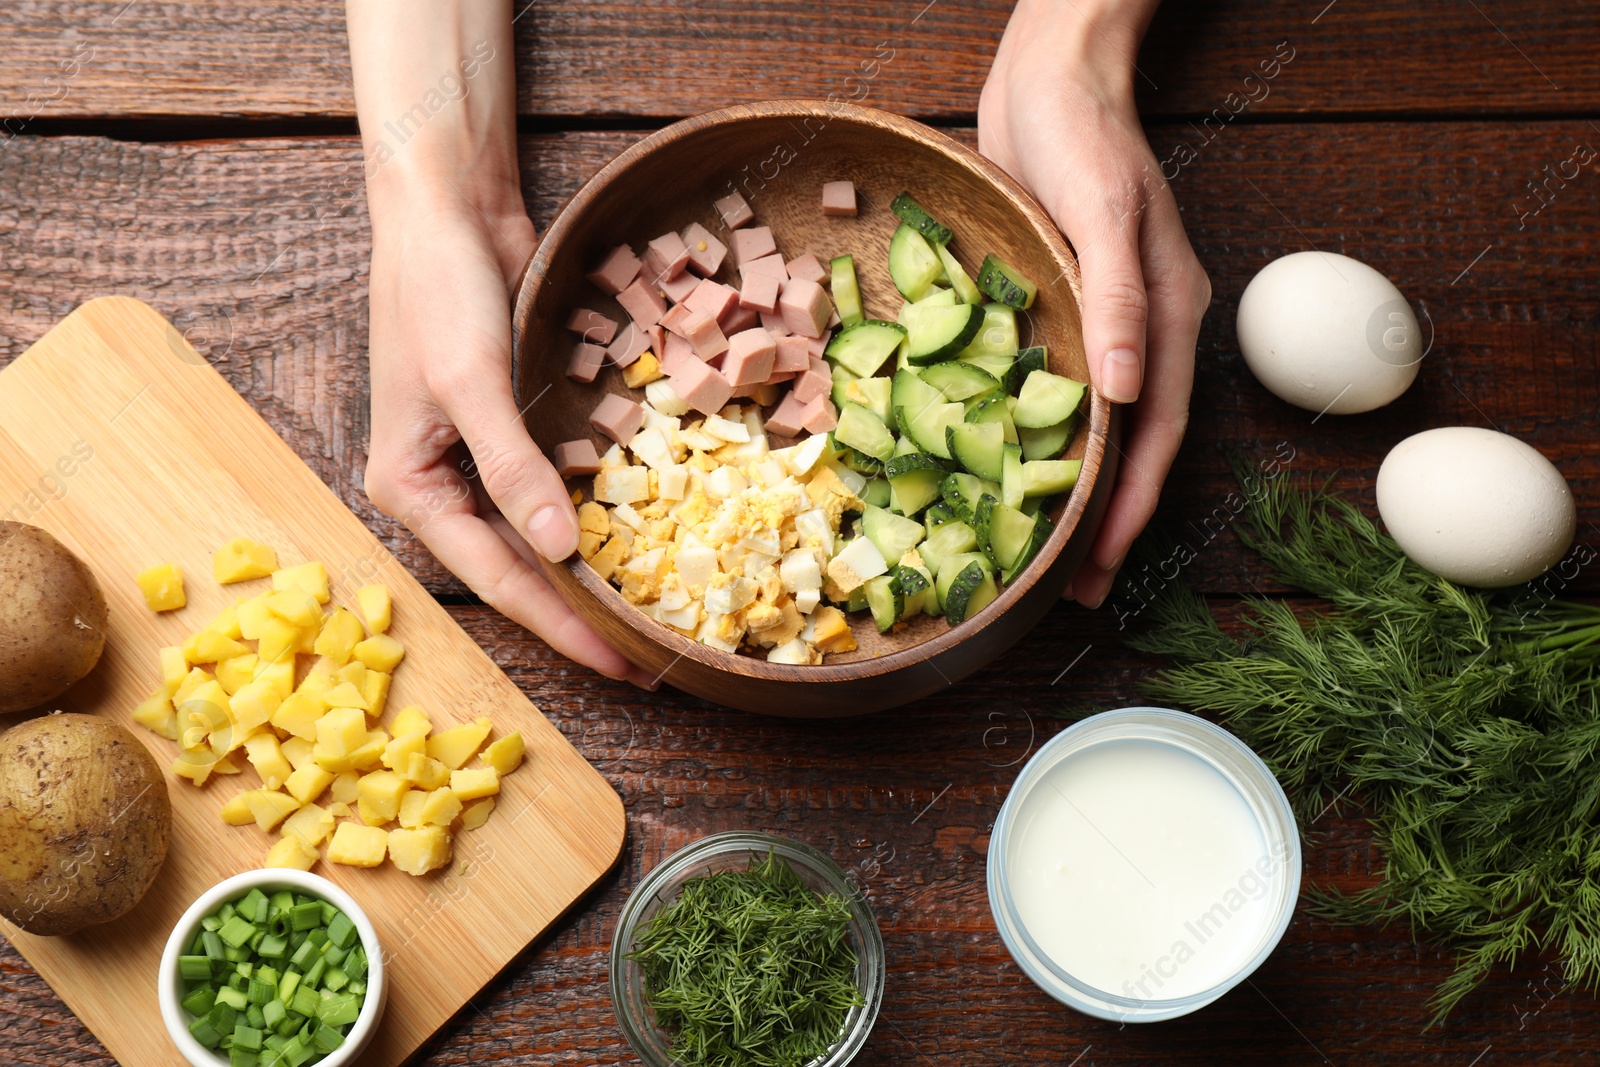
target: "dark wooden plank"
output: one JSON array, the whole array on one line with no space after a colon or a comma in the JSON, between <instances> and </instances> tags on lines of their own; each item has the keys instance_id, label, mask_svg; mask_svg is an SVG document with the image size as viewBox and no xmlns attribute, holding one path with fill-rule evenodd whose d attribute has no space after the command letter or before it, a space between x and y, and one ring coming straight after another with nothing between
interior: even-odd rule
<instances>
[{"instance_id":1,"label":"dark wooden plank","mask_svg":"<svg viewBox=\"0 0 1600 1067\"><path fill-rule=\"evenodd\" d=\"M541 2L518 6L517 55L521 112L541 116L680 116L747 99L834 94L917 116L973 115L994 49L1013 5L996 0L886 6L857 0L820 5L793 0L671 0L646 4ZM1204 5L1170 3L1159 15L1139 63L1141 104L1150 115L1193 117L1248 108L1250 115L1326 113L1587 113L1600 103L1600 71L1592 61L1600 34L1600 15L1592 5L1516 0L1488 5L1430 2L1376 5L1347 0L1326 5L1289 0L1228 0ZM129 117L156 115L349 116L354 111L341 6L302 0L237 6L208 0L168 4L121 0L35 0L18 15L0 67L0 113L23 125L35 119ZM1277 77L1245 83L1276 55L1294 57ZM1255 98L1248 106L1229 101L1230 92Z\"/></svg>"},{"instance_id":2,"label":"dark wooden plank","mask_svg":"<svg viewBox=\"0 0 1600 1067\"><path fill-rule=\"evenodd\" d=\"M1586 541L1600 539L1600 460L1592 446L1592 413L1600 407L1600 369L1594 331L1600 299L1592 283L1600 178L1585 169L1533 216L1527 184L1595 135L1582 121L1507 124L1406 123L1240 126L1215 137L1173 181L1190 233L1218 293L1202 336L1190 437L1163 508L1206 562L1190 569L1209 592L1240 592L1260 583L1230 536L1219 536L1232 484L1224 472L1224 449L1295 456L1290 467L1310 473L1344 472L1341 484L1364 497L1386 448L1412 431L1452 423L1493 425L1527 438L1563 468L1577 493ZM145 145L96 139L24 138L12 142L0 178L0 364L11 359L83 299L116 291L147 299L182 327L265 417L431 589L443 594L464 592L402 529L373 510L362 492L367 402L365 378L367 226L357 146L348 138ZM1236 353L1233 326L1238 294L1269 258L1313 246L1361 257L1393 277L1438 330L1418 385L1390 408L1366 416L1316 418L1274 400L1253 381ZM543 224L578 185L636 134L608 132L529 136L523 151L525 183L534 217ZM1194 134L1187 126L1154 126L1151 139L1165 153ZM1600 592L1592 566L1572 589Z\"/></svg>"},{"instance_id":3,"label":"dark wooden plank","mask_svg":"<svg viewBox=\"0 0 1600 1067\"><path fill-rule=\"evenodd\" d=\"M1048 1000L1012 964L994 930L983 885L988 832L1024 756L1066 724L1052 714L1065 707L1109 708L1137 702L1142 661L1117 648L1113 622L1062 605L1016 650L966 684L899 712L830 723L773 720L720 711L667 690L647 699L625 685L598 680L518 635L486 609L457 609L453 613L622 793L628 807L630 841L620 869L542 944L516 963L441 1035L422 1063L581 1064L635 1063L616 1029L606 984L610 938L627 891L666 854L706 833L735 828L768 830L805 839L856 872L884 929L890 970L883 1016L860 1063L1009 1065L1023 1063L1138 1064L1467 1064L1493 1046L1481 1062L1580 1063L1600 1020L1600 1002L1586 992L1562 992L1554 970L1535 960L1490 982L1442 1031L1420 1033L1431 988L1448 973L1448 960L1412 944L1402 931L1341 930L1299 913L1281 947L1250 983L1185 1021L1121 1029L1085 1018ZM0 944L0 1063L109 1064L94 1041L11 949ZM1308 853L1307 881L1351 887L1369 884L1378 862L1359 819L1329 814L1312 827L1320 835ZM1063 678L1061 671L1087 645L1090 649Z\"/></svg>"}]
</instances>

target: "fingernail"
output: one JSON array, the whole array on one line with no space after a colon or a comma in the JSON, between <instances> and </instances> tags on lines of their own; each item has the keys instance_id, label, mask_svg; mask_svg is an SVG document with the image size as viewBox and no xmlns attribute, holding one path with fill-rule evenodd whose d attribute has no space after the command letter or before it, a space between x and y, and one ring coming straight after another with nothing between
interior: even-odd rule
<instances>
[{"instance_id":1,"label":"fingernail","mask_svg":"<svg viewBox=\"0 0 1600 1067\"><path fill-rule=\"evenodd\" d=\"M1102 390L1108 399L1117 403L1129 403L1137 400L1142 384L1142 369L1137 354L1129 348L1118 348L1106 352L1102 364Z\"/></svg>"},{"instance_id":2,"label":"fingernail","mask_svg":"<svg viewBox=\"0 0 1600 1067\"><path fill-rule=\"evenodd\" d=\"M629 674L628 681L637 687L649 692L655 692L661 687L661 678L636 669Z\"/></svg>"},{"instance_id":3,"label":"fingernail","mask_svg":"<svg viewBox=\"0 0 1600 1067\"><path fill-rule=\"evenodd\" d=\"M579 535L575 524L565 510L552 505L548 505L537 510L528 522L528 540L545 557L552 562L560 562L576 551Z\"/></svg>"}]
</instances>

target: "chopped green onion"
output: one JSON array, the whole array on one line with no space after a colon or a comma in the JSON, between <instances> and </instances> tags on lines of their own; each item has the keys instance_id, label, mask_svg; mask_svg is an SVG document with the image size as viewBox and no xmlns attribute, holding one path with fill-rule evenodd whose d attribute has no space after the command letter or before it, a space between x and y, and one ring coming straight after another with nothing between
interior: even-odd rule
<instances>
[{"instance_id":1,"label":"chopped green onion","mask_svg":"<svg viewBox=\"0 0 1600 1067\"><path fill-rule=\"evenodd\" d=\"M213 1027L207 1017L203 1016L193 1020L189 1025L189 1031L196 1041L207 1048L214 1049L220 1043L222 1035Z\"/></svg>"},{"instance_id":2,"label":"chopped green onion","mask_svg":"<svg viewBox=\"0 0 1600 1067\"><path fill-rule=\"evenodd\" d=\"M294 930L305 931L317 928L323 924L321 906L314 903L296 905L290 912Z\"/></svg>"},{"instance_id":3,"label":"chopped green onion","mask_svg":"<svg viewBox=\"0 0 1600 1067\"><path fill-rule=\"evenodd\" d=\"M232 1035L234 1048L242 1048L249 1051L258 1052L262 1049L264 1036L261 1030L240 1022L236 1024Z\"/></svg>"},{"instance_id":4,"label":"chopped green onion","mask_svg":"<svg viewBox=\"0 0 1600 1067\"><path fill-rule=\"evenodd\" d=\"M215 931L207 929L202 936L202 941L204 953L209 959L223 959L225 948L221 939Z\"/></svg>"},{"instance_id":5,"label":"chopped green onion","mask_svg":"<svg viewBox=\"0 0 1600 1067\"><path fill-rule=\"evenodd\" d=\"M263 1006L275 1000L277 992L276 983L256 978L251 980L248 991L248 1000L251 1005Z\"/></svg>"},{"instance_id":6,"label":"chopped green onion","mask_svg":"<svg viewBox=\"0 0 1600 1067\"><path fill-rule=\"evenodd\" d=\"M329 1053L339 1048L344 1042L344 1035L339 1031L325 1025L318 1027L313 1036L313 1043L315 1048L324 1054Z\"/></svg>"},{"instance_id":7,"label":"chopped green onion","mask_svg":"<svg viewBox=\"0 0 1600 1067\"><path fill-rule=\"evenodd\" d=\"M302 984L315 989L320 983L327 966L326 959L319 957L307 972Z\"/></svg>"},{"instance_id":8,"label":"chopped green onion","mask_svg":"<svg viewBox=\"0 0 1600 1067\"><path fill-rule=\"evenodd\" d=\"M246 1009L245 1020L248 1025L257 1029L265 1030L265 1019L261 1006L253 1003Z\"/></svg>"},{"instance_id":9,"label":"chopped green onion","mask_svg":"<svg viewBox=\"0 0 1600 1067\"><path fill-rule=\"evenodd\" d=\"M180 977L188 981L209 981L211 976L210 959L204 955L196 956L179 956L178 963Z\"/></svg>"},{"instance_id":10,"label":"chopped green onion","mask_svg":"<svg viewBox=\"0 0 1600 1067\"><path fill-rule=\"evenodd\" d=\"M291 1010L305 1017L315 1016L320 1003L320 995L313 989L303 985L297 991L292 1002L289 1006Z\"/></svg>"},{"instance_id":11,"label":"chopped green onion","mask_svg":"<svg viewBox=\"0 0 1600 1067\"><path fill-rule=\"evenodd\" d=\"M287 954L288 944L285 939L277 935L269 934L260 941L256 948L257 953L263 958L272 959L281 959Z\"/></svg>"},{"instance_id":12,"label":"chopped green onion","mask_svg":"<svg viewBox=\"0 0 1600 1067\"><path fill-rule=\"evenodd\" d=\"M294 952L290 962L291 966L299 969L303 972L309 968L313 960L317 959L319 955L317 945L308 939Z\"/></svg>"},{"instance_id":13,"label":"chopped green onion","mask_svg":"<svg viewBox=\"0 0 1600 1067\"><path fill-rule=\"evenodd\" d=\"M196 986L188 992L180 1002L185 1011L194 1016L206 1016L215 1004L215 989L207 983Z\"/></svg>"},{"instance_id":14,"label":"chopped green onion","mask_svg":"<svg viewBox=\"0 0 1600 1067\"><path fill-rule=\"evenodd\" d=\"M249 1002L247 994L241 990L229 986L218 990L216 996L217 1004L224 1004L236 1011L241 1011L248 1007Z\"/></svg>"},{"instance_id":15,"label":"chopped green onion","mask_svg":"<svg viewBox=\"0 0 1600 1067\"><path fill-rule=\"evenodd\" d=\"M330 940L339 947L348 949L353 945L358 936L358 932L353 922L347 917L341 913L336 913L328 925L327 933Z\"/></svg>"}]
</instances>

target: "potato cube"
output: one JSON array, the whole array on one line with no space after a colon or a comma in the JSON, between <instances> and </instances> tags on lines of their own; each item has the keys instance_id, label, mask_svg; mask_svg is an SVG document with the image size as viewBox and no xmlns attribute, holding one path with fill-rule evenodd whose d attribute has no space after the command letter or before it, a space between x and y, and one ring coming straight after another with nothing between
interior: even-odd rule
<instances>
[{"instance_id":1,"label":"potato cube","mask_svg":"<svg viewBox=\"0 0 1600 1067\"><path fill-rule=\"evenodd\" d=\"M223 804L220 813L223 822L231 826L240 826L253 822L255 817L246 801L245 794L240 793Z\"/></svg>"},{"instance_id":2,"label":"potato cube","mask_svg":"<svg viewBox=\"0 0 1600 1067\"><path fill-rule=\"evenodd\" d=\"M319 604L310 593L298 588L291 588L269 594L266 605L273 614L301 629L320 625L322 621L322 612Z\"/></svg>"},{"instance_id":3,"label":"potato cube","mask_svg":"<svg viewBox=\"0 0 1600 1067\"><path fill-rule=\"evenodd\" d=\"M388 842L390 859L397 868L412 876L420 876L447 865L451 858L451 836L445 828L438 826L426 826L415 829L399 829L390 832Z\"/></svg>"},{"instance_id":4,"label":"potato cube","mask_svg":"<svg viewBox=\"0 0 1600 1067\"><path fill-rule=\"evenodd\" d=\"M261 625L257 651L260 660L268 663L285 662L293 663L293 658L299 650L302 631L292 623L276 615L271 615Z\"/></svg>"},{"instance_id":5,"label":"potato cube","mask_svg":"<svg viewBox=\"0 0 1600 1067\"><path fill-rule=\"evenodd\" d=\"M318 665L313 667L312 671L302 680L296 689L296 693L314 697L322 704L322 696L337 683L331 673L316 669L327 660L319 660Z\"/></svg>"},{"instance_id":6,"label":"potato cube","mask_svg":"<svg viewBox=\"0 0 1600 1067\"><path fill-rule=\"evenodd\" d=\"M333 801L328 805L327 810L337 818L349 818L354 816L347 802L337 801Z\"/></svg>"},{"instance_id":7,"label":"potato cube","mask_svg":"<svg viewBox=\"0 0 1600 1067\"><path fill-rule=\"evenodd\" d=\"M306 803L283 822L280 831L283 835L298 837L309 845L318 845L333 832L335 820L333 816L315 803Z\"/></svg>"},{"instance_id":8,"label":"potato cube","mask_svg":"<svg viewBox=\"0 0 1600 1067\"><path fill-rule=\"evenodd\" d=\"M204 628L232 639L237 640L243 636L238 619L238 604L226 608Z\"/></svg>"},{"instance_id":9,"label":"potato cube","mask_svg":"<svg viewBox=\"0 0 1600 1067\"><path fill-rule=\"evenodd\" d=\"M313 764L313 743L309 740L299 736L290 736L280 740L280 747L293 768L297 770L304 766Z\"/></svg>"},{"instance_id":10,"label":"potato cube","mask_svg":"<svg viewBox=\"0 0 1600 1067\"><path fill-rule=\"evenodd\" d=\"M404 658L405 651L403 646L398 640L386 634L380 634L367 638L355 646L353 653L370 670L392 673Z\"/></svg>"},{"instance_id":11,"label":"potato cube","mask_svg":"<svg viewBox=\"0 0 1600 1067\"><path fill-rule=\"evenodd\" d=\"M381 717L387 701L392 680L392 675L379 671L369 669L361 686L362 694L368 705L368 714L374 718Z\"/></svg>"},{"instance_id":12,"label":"potato cube","mask_svg":"<svg viewBox=\"0 0 1600 1067\"><path fill-rule=\"evenodd\" d=\"M432 725L425 711L419 706L411 705L403 708L395 718L390 728L394 736L398 737L417 732L427 735L432 732Z\"/></svg>"},{"instance_id":13,"label":"potato cube","mask_svg":"<svg viewBox=\"0 0 1600 1067\"><path fill-rule=\"evenodd\" d=\"M431 736L427 742L427 753L429 757L439 760L452 770L462 767L477 751L489 734L491 726L487 719L480 719L475 722L458 726Z\"/></svg>"},{"instance_id":14,"label":"potato cube","mask_svg":"<svg viewBox=\"0 0 1600 1067\"><path fill-rule=\"evenodd\" d=\"M240 688L255 679L259 658L254 654L248 653L220 661L217 665L216 678L220 685L231 695L237 693Z\"/></svg>"},{"instance_id":15,"label":"potato cube","mask_svg":"<svg viewBox=\"0 0 1600 1067\"><path fill-rule=\"evenodd\" d=\"M241 602L236 606L236 615L242 638L248 640L260 640L262 626L272 615L267 605L268 593L264 593L258 596Z\"/></svg>"},{"instance_id":16,"label":"potato cube","mask_svg":"<svg viewBox=\"0 0 1600 1067\"><path fill-rule=\"evenodd\" d=\"M309 871L320 857L319 850L296 835L290 835L281 838L269 849L263 864L267 868L288 868Z\"/></svg>"},{"instance_id":17,"label":"potato cube","mask_svg":"<svg viewBox=\"0 0 1600 1067\"><path fill-rule=\"evenodd\" d=\"M281 702L277 690L264 679L248 682L230 697L230 707L237 729L248 732L268 723Z\"/></svg>"},{"instance_id":18,"label":"potato cube","mask_svg":"<svg viewBox=\"0 0 1600 1067\"><path fill-rule=\"evenodd\" d=\"M375 769L380 766L382 753L389 740L387 732L381 729L369 730L366 742L350 753L348 760L352 770L367 771Z\"/></svg>"},{"instance_id":19,"label":"potato cube","mask_svg":"<svg viewBox=\"0 0 1600 1067\"><path fill-rule=\"evenodd\" d=\"M525 744L520 732L513 732L487 746L482 755L484 762L491 766L502 776L509 774L520 766L525 756Z\"/></svg>"},{"instance_id":20,"label":"potato cube","mask_svg":"<svg viewBox=\"0 0 1600 1067\"><path fill-rule=\"evenodd\" d=\"M397 817L402 799L412 784L400 775L390 770L377 770L363 775L358 785L358 802L362 820L371 824L392 821Z\"/></svg>"},{"instance_id":21,"label":"potato cube","mask_svg":"<svg viewBox=\"0 0 1600 1067\"><path fill-rule=\"evenodd\" d=\"M270 720L273 727L277 729L309 741L316 741L318 720L327 712L326 706L319 698L296 692L283 700L274 711Z\"/></svg>"},{"instance_id":22,"label":"potato cube","mask_svg":"<svg viewBox=\"0 0 1600 1067\"><path fill-rule=\"evenodd\" d=\"M202 683L189 692L177 706L180 731L196 726L203 726L207 733L231 725L230 703L231 699L218 683L213 679Z\"/></svg>"},{"instance_id":23,"label":"potato cube","mask_svg":"<svg viewBox=\"0 0 1600 1067\"><path fill-rule=\"evenodd\" d=\"M421 811L421 819L424 824L448 826L461 814L463 806L460 798L447 786L430 791L427 795L427 800Z\"/></svg>"},{"instance_id":24,"label":"potato cube","mask_svg":"<svg viewBox=\"0 0 1600 1067\"><path fill-rule=\"evenodd\" d=\"M182 569L175 563L164 563L151 568L138 575L135 579L151 612L161 613L181 609L187 605Z\"/></svg>"},{"instance_id":25,"label":"potato cube","mask_svg":"<svg viewBox=\"0 0 1600 1067\"><path fill-rule=\"evenodd\" d=\"M327 573L323 564L318 561L278 570L271 575L274 592L297 589L310 594L320 604L327 604L331 598Z\"/></svg>"},{"instance_id":26,"label":"potato cube","mask_svg":"<svg viewBox=\"0 0 1600 1067\"><path fill-rule=\"evenodd\" d=\"M334 610L323 624L314 648L317 654L326 657L336 665L341 667L350 661L352 652L363 639L364 635L361 621L345 608L339 607Z\"/></svg>"},{"instance_id":27,"label":"potato cube","mask_svg":"<svg viewBox=\"0 0 1600 1067\"><path fill-rule=\"evenodd\" d=\"M168 696L163 692L158 692L134 708L131 714L133 719L153 732L170 740L176 740L178 735L176 710Z\"/></svg>"},{"instance_id":28,"label":"potato cube","mask_svg":"<svg viewBox=\"0 0 1600 1067\"><path fill-rule=\"evenodd\" d=\"M353 659L336 669L331 676L332 684L348 683L354 686L359 690L363 688L368 670L365 664L357 660Z\"/></svg>"},{"instance_id":29,"label":"potato cube","mask_svg":"<svg viewBox=\"0 0 1600 1067\"><path fill-rule=\"evenodd\" d=\"M332 708L317 720L315 737L318 751L333 756L345 756L366 742L367 728L364 711L358 707L343 706Z\"/></svg>"},{"instance_id":30,"label":"potato cube","mask_svg":"<svg viewBox=\"0 0 1600 1067\"><path fill-rule=\"evenodd\" d=\"M258 659L255 674L256 680L264 681L271 685L282 701L286 700L294 690L295 665L292 660L273 662L262 661Z\"/></svg>"},{"instance_id":31,"label":"potato cube","mask_svg":"<svg viewBox=\"0 0 1600 1067\"><path fill-rule=\"evenodd\" d=\"M203 786L212 774L217 762L216 758L208 746L196 746L180 750L178 756L168 768L174 776L191 780L196 787Z\"/></svg>"},{"instance_id":32,"label":"potato cube","mask_svg":"<svg viewBox=\"0 0 1600 1067\"><path fill-rule=\"evenodd\" d=\"M201 685L214 680L213 675L197 667L189 671L173 693L173 701L175 705L180 705Z\"/></svg>"},{"instance_id":33,"label":"potato cube","mask_svg":"<svg viewBox=\"0 0 1600 1067\"><path fill-rule=\"evenodd\" d=\"M392 604L390 592L386 586L379 584L363 586L357 593L357 604L367 631L373 635L385 633L391 624L392 618Z\"/></svg>"},{"instance_id":34,"label":"potato cube","mask_svg":"<svg viewBox=\"0 0 1600 1067\"><path fill-rule=\"evenodd\" d=\"M243 743L248 759L259 775L265 788L276 789L284 785L294 772L292 766L284 755L277 738L270 733L252 735ZM295 797L303 803L305 798Z\"/></svg>"},{"instance_id":35,"label":"potato cube","mask_svg":"<svg viewBox=\"0 0 1600 1067\"><path fill-rule=\"evenodd\" d=\"M182 646L185 657L191 664L216 663L250 653L248 647L220 633L208 630L202 630L195 634Z\"/></svg>"},{"instance_id":36,"label":"potato cube","mask_svg":"<svg viewBox=\"0 0 1600 1067\"><path fill-rule=\"evenodd\" d=\"M403 775L420 788L430 790L442 787L449 782L451 771L445 764L422 753L413 753L408 759Z\"/></svg>"},{"instance_id":37,"label":"potato cube","mask_svg":"<svg viewBox=\"0 0 1600 1067\"><path fill-rule=\"evenodd\" d=\"M364 715L369 708L368 701L357 686L345 682L337 685L322 694L322 700L332 709L360 710Z\"/></svg>"},{"instance_id":38,"label":"potato cube","mask_svg":"<svg viewBox=\"0 0 1600 1067\"><path fill-rule=\"evenodd\" d=\"M256 789L242 794L259 828L264 832L270 832L292 813L299 809L300 805L294 798L284 793L269 789Z\"/></svg>"},{"instance_id":39,"label":"potato cube","mask_svg":"<svg viewBox=\"0 0 1600 1067\"><path fill-rule=\"evenodd\" d=\"M468 830L474 830L481 827L488 819L496 804L496 797L490 796L478 800L468 805L463 809L461 817L463 827Z\"/></svg>"},{"instance_id":40,"label":"potato cube","mask_svg":"<svg viewBox=\"0 0 1600 1067\"><path fill-rule=\"evenodd\" d=\"M382 756L382 764L391 770L403 773L407 766L410 755L414 753L425 753L426 736L421 731L403 735L397 734L386 746Z\"/></svg>"},{"instance_id":41,"label":"potato cube","mask_svg":"<svg viewBox=\"0 0 1600 1067\"><path fill-rule=\"evenodd\" d=\"M175 694L191 669L181 646L170 646L159 649L159 659L163 691L169 696Z\"/></svg>"},{"instance_id":42,"label":"potato cube","mask_svg":"<svg viewBox=\"0 0 1600 1067\"><path fill-rule=\"evenodd\" d=\"M423 825L421 814L423 808L431 794L425 790L413 789L406 792L402 799L397 819L401 827L409 829L414 829Z\"/></svg>"},{"instance_id":43,"label":"potato cube","mask_svg":"<svg viewBox=\"0 0 1600 1067\"><path fill-rule=\"evenodd\" d=\"M496 794L500 791L499 774L493 767L478 769L459 769L451 771L450 788L460 800L465 801Z\"/></svg>"},{"instance_id":44,"label":"potato cube","mask_svg":"<svg viewBox=\"0 0 1600 1067\"><path fill-rule=\"evenodd\" d=\"M365 826L352 822L345 822L339 824L329 845L327 857L330 862L359 867L375 867L383 863L387 850L387 832L376 826Z\"/></svg>"},{"instance_id":45,"label":"potato cube","mask_svg":"<svg viewBox=\"0 0 1600 1067\"><path fill-rule=\"evenodd\" d=\"M276 553L271 547L240 537L229 542L215 553L213 561L213 575L218 584L231 584L270 576L277 567Z\"/></svg>"},{"instance_id":46,"label":"potato cube","mask_svg":"<svg viewBox=\"0 0 1600 1067\"><path fill-rule=\"evenodd\" d=\"M314 763L310 762L295 768L285 779L283 786L294 798L304 804L309 804L318 799L334 780L335 775Z\"/></svg>"}]
</instances>

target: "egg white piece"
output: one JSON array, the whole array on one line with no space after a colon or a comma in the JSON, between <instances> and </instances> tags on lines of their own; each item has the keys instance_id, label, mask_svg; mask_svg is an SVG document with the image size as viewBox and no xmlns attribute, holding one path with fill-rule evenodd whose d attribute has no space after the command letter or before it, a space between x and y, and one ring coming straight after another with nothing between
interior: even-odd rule
<instances>
[{"instance_id":1,"label":"egg white piece","mask_svg":"<svg viewBox=\"0 0 1600 1067\"><path fill-rule=\"evenodd\" d=\"M1317 413L1350 414L1364 412L1386 405L1404 393L1417 376L1424 350L1415 314L1403 295L1384 275L1357 260L1338 254L1309 251L1282 256L1260 270L1242 294L1236 320L1240 351L1255 377L1270 391L1288 403Z\"/></svg>"},{"instance_id":2,"label":"egg white piece","mask_svg":"<svg viewBox=\"0 0 1600 1067\"><path fill-rule=\"evenodd\" d=\"M1445 427L1422 432L1400 442L1390 451L1379 470L1376 486L1378 510L1389 533L1412 560L1431 572L1463 585L1491 588L1515 585L1535 578L1566 556L1576 533L1575 500L1563 475L1539 451L1514 437L1479 427Z\"/></svg>"}]
</instances>

